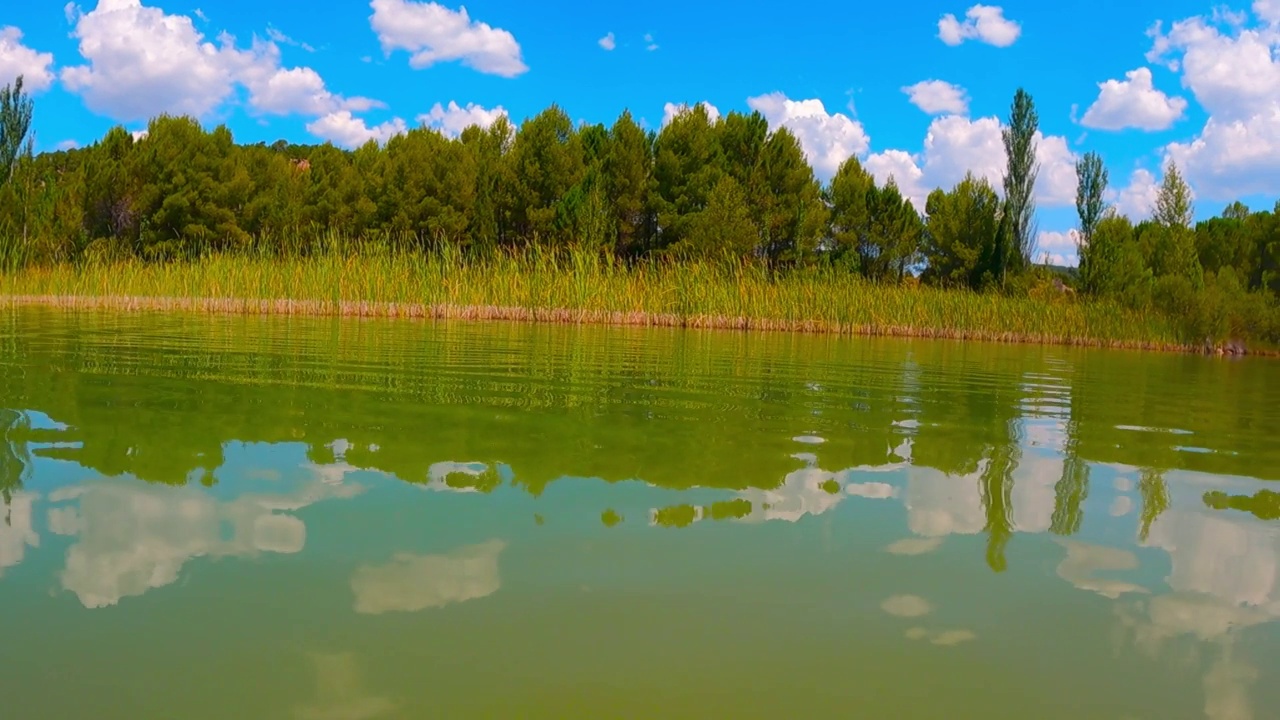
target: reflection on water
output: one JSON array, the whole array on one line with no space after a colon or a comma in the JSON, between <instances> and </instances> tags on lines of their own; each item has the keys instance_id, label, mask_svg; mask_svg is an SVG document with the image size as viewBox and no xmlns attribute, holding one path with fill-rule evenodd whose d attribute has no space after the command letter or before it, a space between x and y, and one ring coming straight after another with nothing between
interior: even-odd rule
<instances>
[{"instance_id":1,"label":"reflection on water","mask_svg":"<svg viewBox=\"0 0 1280 720\"><path fill-rule=\"evenodd\" d=\"M273 645L310 654L317 678L315 702L278 701L306 719L432 715L428 694L378 656L429 652L451 680L433 689L445 703L489 667L503 667L516 697L550 717L574 715L564 699L646 678L658 689L683 682L698 693L735 676L734 661L813 660L809 678L846 664L919 663L954 662L954 674L1010 663L1006 681L974 676L959 687L1036 687L1046 708L1055 690L1034 674L1029 634L1054 637L1055 659L1095 704L1082 715L1251 718L1274 699L1280 610L1280 495L1265 485L1280 478L1280 447L1269 438L1280 404L1269 363L1053 349L563 328L24 314L0 317L0 363L24 370L0 379L0 602L27 602L51 628L95 607L103 628L145 596L150 612L235 613ZM740 627L785 627L797 616L829 624L829 631L760 636L745 646ZM993 698L946 686L937 705L990 714ZM1110 662L1175 688L1110 690ZM919 696L902 681L878 684L887 717ZM313 649L337 636L360 653L314 654ZM563 677L580 677L576 691L537 690ZM229 599L208 596L215 566ZM453 710L480 713L476 693ZM813 694L808 715L834 707ZM861 644L823 645L841 633ZM488 715L512 711L493 699ZM804 684L779 678L779 691Z\"/></svg>"},{"instance_id":2,"label":"reflection on water","mask_svg":"<svg viewBox=\"0 0 1280 720\"><path fill-rule=\"evenodd\" d=\"M386 564L360 566L350 580L355 597L355 612L367 614L379 614L389 612L410 612L483 598L497 591L500 585L498 557L507 544L499 539L458 549L446 554L419 556L399 553Z\"/></svg>"},{"instance_id":3,"label":"reflection on water","mask_svg":"<svg viewBox=\"0 0 1280 720\"><path fill-rule=\"evenodd\" d=\"M49 496L48 531L76 539L67 551L61 586L75 594L87 609L114 605L122 599L176 582L185 563L197 557L244 557L262 553L300 553L307 537L304 522L290 513L327 498L350 498L362 491L359 485L337 485L325 479L286 495L244 494L230 501L220 501L196 487L162 488L108 478L87 485L64 487Z\"/></svg>"},{"instance_id":4,"label":"reflection on water","mask_svg":"<svg viewBox=\"0 0 1280 720\"><path fill-rule=\"evenodd\" d=\"M300 720L369 720L386 717L398 708L398 704L388 698L368 694L363 685L363 677L355 657L349 653L335 654L316 654L310 658L316 673L316 698L311 702L295 709L294 716Z\"/></svg>"}]
</instances>

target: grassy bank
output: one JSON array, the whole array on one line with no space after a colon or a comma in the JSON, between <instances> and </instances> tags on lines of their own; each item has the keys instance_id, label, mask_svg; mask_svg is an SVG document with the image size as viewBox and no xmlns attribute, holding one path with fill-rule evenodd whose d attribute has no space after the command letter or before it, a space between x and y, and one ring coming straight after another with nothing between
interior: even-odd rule
<instances>
[{"instance_id":1,"label":"grassy bank","mask_svg":"<svg viewBox=\"0 0 1280 720\"><path fill-rule=\"evenodd\" d=\"M1160 349L1187 349L1168 319L1127 310L1111 304L1063 297L1019 297L866 283L838 270L813 269L772 277L760 266L707 263L652 263L629 267L589 253L520 253L469 260L448 250L444 253L273 259L216 255L189 263L121 263L35 268L4 276L0 305L35 304L73 308L481 319L798 331Z\"/></svg>"}]
</instances>

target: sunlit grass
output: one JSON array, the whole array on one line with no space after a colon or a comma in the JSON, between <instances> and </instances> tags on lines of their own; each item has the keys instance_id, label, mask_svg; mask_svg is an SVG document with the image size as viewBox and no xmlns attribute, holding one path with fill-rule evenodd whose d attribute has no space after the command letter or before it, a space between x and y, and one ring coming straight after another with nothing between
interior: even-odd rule
<instances>
[{"instance_id":1,"label":"sunlit grass","mask_svg":"<svg viewBox=\"0 0 1280 720\"><path fill-rule=\"evenodd\" d=\"M468 258L454 248L431 253L324 254L305 258L281 259L219 254L191 262L149 263L134 261L35 268L1 277L0 304L39 304L70 307L194 310L216 312L486 319L798 331L1174 349L1180 347L1176 330L1163 316L1137 313L1113 304L1065 297L1035 298L866 283L842 270L818 268L772 276L766 269L753 264L648 262L630 266L605 255L584 251L557 253L535 250Z\"/></svg>"}]
</instances>

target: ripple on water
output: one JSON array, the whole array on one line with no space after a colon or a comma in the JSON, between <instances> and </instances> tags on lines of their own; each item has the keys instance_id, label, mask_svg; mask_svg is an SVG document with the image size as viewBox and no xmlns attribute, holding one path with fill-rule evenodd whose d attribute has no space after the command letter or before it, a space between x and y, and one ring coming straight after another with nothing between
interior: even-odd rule
<instances>
[{"instance_id":1,"label":"ripple on water","mask_svg":"<svg viewBox=\"0 0 1280 720\"><path fill-rule=\"evenodd\" d=\"M812 445L817 445L825 443L826 439L822 437L814 435L800 435L791 439L795 442Z\"/></svg>"}]
</instances>

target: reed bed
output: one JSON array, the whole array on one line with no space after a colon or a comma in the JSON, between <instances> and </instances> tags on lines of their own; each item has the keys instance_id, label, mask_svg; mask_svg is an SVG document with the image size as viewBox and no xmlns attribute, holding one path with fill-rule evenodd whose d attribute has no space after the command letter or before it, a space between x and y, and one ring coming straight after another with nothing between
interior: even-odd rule
<instances>
[{"instance_id":1,"label":"reed bed","mask_svg":"<svg viewBox=\"0 0 1280 720\"><path fill-rule=\"evenodd\" d=\"M589 251L550 252L535 250L471 257L449 248L436 252L326 255L287 259L219 254L188 262L148 263L133 261L34 268L0 276L0 306L36 305L83 309L523 321L879 335L1169 350L1195 349L1180 341L1175 327L1163 316L1136 313L1112 304L1061 297L1039 299L919 287L872 285L839 270L817 268L774 275L754 264L649 262L630 266Z\"/></svg>"}]
</instances>

